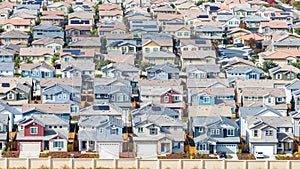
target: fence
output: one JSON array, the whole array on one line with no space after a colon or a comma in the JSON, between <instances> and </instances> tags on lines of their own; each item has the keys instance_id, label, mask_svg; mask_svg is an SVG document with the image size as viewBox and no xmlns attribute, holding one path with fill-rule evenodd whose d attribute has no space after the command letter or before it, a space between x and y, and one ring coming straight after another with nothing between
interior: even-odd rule
<instances>
[{"instance_id":1,"label":"fence","mask_svg":"<svg viewBox=\"0 0 300 169\"><path fill-rule=\"evenodd\" d=\"M109 168L117 169L120 168L124 169L128 168L135 169L300 169L300 160L280 161L273 160L269 161L265 160L215 160L208 159L202 160L191 159L193 160L184 159L152 160L130 159L80 159L76 159L49 158L35 158L30 159L18 158L4 158L0 160L0 168L4 169L15 168L37 169L43 166L44 168L59 169L63 168L64 169L83 169L96 168L100 169Z\"/></svg>"}]
</instances>

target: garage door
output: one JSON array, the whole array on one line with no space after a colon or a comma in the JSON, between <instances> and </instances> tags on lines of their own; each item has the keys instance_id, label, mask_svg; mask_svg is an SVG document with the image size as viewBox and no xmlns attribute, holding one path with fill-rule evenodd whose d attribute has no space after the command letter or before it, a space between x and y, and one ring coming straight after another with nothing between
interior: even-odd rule
<instances>
[{"instance_id":1,"label":"garage door","mask_svg":"<svg viewBox=\"0 0 300 169\"><path fill-rule=\"evenodd\" d=\"M20 153L19 157L22 158L39 158L39 156L41 149L41 144L40 142L30 143L22 143L21 141L20 146Z\"/></svg>"},{"instance_id":2,"label":"garage door","mask_svg":"<svg viewBox=\"0 0 300 169\"><path fill-rule=\"evenodd\" d=\"M117 159L119 158L120 148L120 144L116 143L100 143L99 145L98 143L99 149L99 158L102 159Z\"/></svg>"},{"instance_id":3,"label":"garage door","mask_svg":"<svg viewBox=\"0 0 300 169\"><path fill-rule=\"evenodd\" d=\"M224 144L220 145L217 145L216 150L218 152L226 152L228 154L235 154L237 151L237 145L235 144Z\"/></svg>"},{"instance_id":4,"label":"garage door","mask_svg":"<svg viewBox=\"0 0 300 169\"><path fill-rule=\"evenodd\" d=\"M154 144L147 143L149 144L145 143L137 143L136 148L137 153L137 157L140 157L144 159L156 159L157 157L157 144L153 143Z\"/></svg>"},{"instance_id":5,"label":"garage door","mask_svg":"<svg viewBox=\"0 0 300 169\"><path fill-rule=\"evenodd\" d=\"M254 152L252 153L259 152L263 152L265 154L269 155L273 155L274 153L274 146L270 145L271 146L254 146Z\"/></svg>"}]
</instances>

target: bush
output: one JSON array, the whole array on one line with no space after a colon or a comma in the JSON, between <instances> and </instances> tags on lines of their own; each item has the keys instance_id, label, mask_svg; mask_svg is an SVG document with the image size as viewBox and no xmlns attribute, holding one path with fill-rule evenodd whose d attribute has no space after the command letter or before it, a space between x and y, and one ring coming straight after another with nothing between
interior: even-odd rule
<instances>
[{"instance_id":1,"label":"bush","mask_svg":"<svg viewBox=\"0 0 300 169\"><path fill-rule=\"evenodd\" d=\"M62 78L62 74L56 74L56 76L55 74L56 78Z\"/></svg>"},{"instance_id":2,"label":"bush","mask_svg":"<svg viewBox=\"0 0 300 169\"><path fill-rule=\"evenodd\" d=\"M242 149L239 149L238 152L238 154L242 154Z\"/></svg>"},{"instance_id":3,"label":"bush","mask_svg":"<svg viewBox=\"0 0 300 169\"><path fill-rule=\"evenodd\" d=\"M234 157L232 155L228 154L227 157L228 159L232 159Z\"/></svg>"}]
</instances>

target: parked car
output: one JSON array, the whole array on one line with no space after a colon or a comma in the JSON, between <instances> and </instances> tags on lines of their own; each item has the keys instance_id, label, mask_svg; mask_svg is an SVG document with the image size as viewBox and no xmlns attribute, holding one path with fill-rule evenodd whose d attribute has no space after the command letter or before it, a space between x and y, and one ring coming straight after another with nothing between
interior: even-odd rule
<instances>
[{"instance_id":1,"label":"parked car","mask_svg":"<svg viewBox=\"0 0 300 169\"><path fill-rule=\"evenodd\" d=\"M244 61L245 60L249 60L248 56L243 56Z\"/></svg>"},{"instance_id":2,"label":"parked car","mask_svg":"<svg viewBox=\"0 0 300 169\"><path fill-rule=\"evenodd\" d=\"M255 155L256 158L264 158L264 156L263 152L256 152Z\"/></svg>"},{"instance_id":3,"label":"parked car","mask_svg":"<svg viewBox=\"0 0 300 169\"><path fill-rule=\"evenodd\" d=\"M225 158L226 160L227 156L226 152L220 152L219 154L219 158Z\"/></svg>"},{"instance_id":4,"label":"parked car","mask_svg":"<svg viewBox=\"0 0 300 169\"><path fill-rule=\"evenodd\" d=\"M244 47L244 44L240 43L237 43L235 44L234 45L235 48L241 47Z\"/></svg>"}]
</instances>

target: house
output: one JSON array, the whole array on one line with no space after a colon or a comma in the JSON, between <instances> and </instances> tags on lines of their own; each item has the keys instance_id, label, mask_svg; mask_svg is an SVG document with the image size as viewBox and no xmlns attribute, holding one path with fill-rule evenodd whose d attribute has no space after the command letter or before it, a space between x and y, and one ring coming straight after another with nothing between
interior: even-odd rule
<instances>
[{"instance_id":1,"label":"house","mask_svg":"<svg viewBox=\"0 0 300 169\"><path fill-rule=\"evenodd\" d=\"M64 2L55 2L55 3L48 5L47 6L47 11L63 11L66 15L67 13L68 3Z\"/></svg>"},{"instance_id":2,"label":"house","mask_svg":"<svg viewBox=\"0 0 300 169\"><path fill-rule=\"evenodd\" d=\"M290 64L294 62L296 62L300 55L300 50L295 50L289 49L291 50L278 50L273 52L269 52L261 53L259 55L259 64L262 65L263 65L263 62L267 61L271 61L279 65L286 65Z\"/></svg>"},{"instance_id":3,"label":"house","mask_svg":"<svg viewBox=\"0 0 300 169\"><path fill-rule=\"evenodd\" d=\"M118 159L119 155L122 151L123 142L122 131L123 125L123 121L112 116L103 116L97 115L99 116L93 116L80 118L78 123L79 129L78 133L79 147L79 151L85 151L89 150L99 152L99 159Z\"/></svg>"},{"instance_id":4,"label":"house","mask_svg":"<svg viewBox=\"0 0 300 169\"><path fill-rule=\"evenodd\" d=\"M219 115L224 117L229 118L235 117L235 114L232 113L232 110L230 106L222 105L204 105L198 106L200 105L193 106L189 105L187 109L188 119L190 122L192 117L205 116L217 116Z\"/></svg>"},{"instance_id":5,"label":"house","mask_svg":"<svg viewBox=\"0 0 300 169\"><path fill-rule=\"evenodd\" d=\"M61 39L54 39L46 37L47 38L43 38L35 40L31 42L33 48L49 48L54 49L55 53L59 53L61 49L62 49L64 45L64 41Z\"/></svg>"},{"instance_id":6,"label":"house","mask_svg":"<svg viewBox=\"0 0 300 169\"><path fill-rule=\"evenodd\" d=\"M235 67L240 66L255 66L252 61L242 59L242 58L237 57L233 57L231 58L227 58L222 60L218 62L221 66L221 67L226 69L227 68Z\"/></svg>"},{"instance_id":7,"label":"house","mask_svg":"<svg viewBox=\"0 0 300 169\"><path fill-rule=\"evenodd\" d=\"M252 66L238 66L236 67L232 67L225 70L227 79L228 78L241 79L248 79L246 80L255 79L263 79L264 77L264 71L256 67Z\"/></svg>"},{"instance_id":8,"label":"house","mask_svg":"<svg viewBox=\"0 0 300 169\"><path fill-rule=\"evenodd\" d=\"M267 105L263 104L259 105L250 107L243 106L245 107L240 107L238 112L239 116L239 121L240 131L240 136L244 138L245 139L247 135L246 130L247 126L247 122L246 121L247 117L262 117L266 116L275 117L282 117L282 115L279 111L274 109Z\"/></svg>"},{"instance_id":9,"label":"house","mask_svg":"<svg viewBox=\"0 0 300 169\"><path fill-rule=\"evenodd\" d=\"M219 65L215 64L210 64L212 65L206 64L208 65L187 65L186 68L187 78L193 79L193 78L197 79L210 78L215 78L219 77L220 72L220 68Z\"/></svg>"},{"instance_id":10,"label":"house","mask_svg":"<svg viewBox=\"0 0 300 169\"><path fill-rule=\"evenodd\" d=\"M182 121L171 117L166 115L147 115L145 114L140 116L133 119L133 131L134 135L133 139L134 143L134 147L136 151L137 157L145 159L156 159L158 155L162 155L174 153L183 152L184 150L184 125Z\"/></svg>"},{"instance_id":11,"label":"house","mask_svg":"<svg viewBox=\"0 0 300 169\"><path fill-rule=\"evenodd\" d=\"M3 32L0 36L0 38L1 44L5 45L9 44L22 45L26 45L28 44L28 40L29 36L27 33L22 31L16 30L13 30L15 29L9 31Z\"/></svg>"},{"instance_id":12,"label":"house","mask_svg":"<svg viewBox=\"0 0 300 169\"><path fill-rule=\"evenodd\" d=\"M174 79L178 80L179 78L179 69L170 64L160 64L162 65L157 65L150 67L146 68L147 76L147 80L165 80Z\"/></svg>"},{"instance_id":13,"label":"house","mask_svg":"<svg viewBox=\"0 0 300 169\"><path fill-rule=\"evenodd\" d=\"M206 39L183 39L181 40L180 41L180 45L178 47L180 48L180 52L185 51L189 51L206 50L204 51L209 50L213 50L213 47L211 41Z\"/></svg>"},{"instance_id":14,"label":"house","mask_svg":"<svg viewBox=\"0 0 300 169\"><path fill-rule=\"evenodd\" d=\"M75 61L82 62L84 61L89 62L94 62L95 55L95 51L92 49L86 49L82 48L72 49L63 48L60 53L61 62L77 62Z\"/></svg>"},{"instance_id":15,"label":"house","mask_svg":"<svg viewBox=\"0 0 300 169\"><path fill-rule=\"evenodd\" d=\"M141 38L143 33L158 33L159 31L159 27L157 22L155 21L134 21L134 20L129 22L129 30L133 35L136 38Z\"/></svg>"},{"instance_id":16,"label":"house","mask_svg":"<svg viewBox=\"0 0 300 169\"><path fill-rule=\"evenodd\" d=\"M98 27L99 35L103 35L110 34L118 35L118 34L122 35L126 33L126 25L122 23L116 22L111 22L113 23L107 22L109 23L104 22L103 25L101 22Z\"/></svg>"},{"instance_id":17,"label":"house","mask_svg":"<svg viewBox=\"0 0 300 169\"><path fill-rule=\"evenodd\" d=\"M247 129L246 127L246 143L249 144L249 148L251 153L259 152L263 152L264 155L268 156L280 153L282 154L289 153L293 153L293 143L294 141L292 119L288 117L256 116L252 117L250 116L246 118Z\"/></svg>"},{"instance_id":18,"label":"house","mask_svg":"<svg viewBox=\"0 0 300 169\"><path fill-rule=\"evenodd\" d=\"M101 116L112 116L118 119L123 120L125 126L127 124L130 124L126 122L125 118L128 118L124 116L127 114L128 116L128 111L125 111L115 104L106 102L107 103L97 104L96 104L80 109L79 113L80 118L94 117Z\"/></svg>"},{"instance_id":19,"label":"house","mask_svg":"<svg viewBox=\"0 0 300 169\"><path fill-rule=\"evenodd\" d=\"M176 9L173 9L170 5L164 4L160 4L162 5L158 5L154 7L153 12L154 16L155 16L161 13L174 14L176 11ZM160 3L162 2L157 2Z\"/></svg>"},{"instance_id":20,"label":"house","mask_svg":"<svg viewBox=\"0 0 300 169\"><path fill-rule=\"evenodd\" d=\"M45 63L30 63L32 64L23 63L20 68L21 72L21 76L23 77L40 78L54 77L55 75L55 68L50 65L49 65Z\"/></svg>"},{"instance_id":21,"label":"house","mask_svg":"<svg viewBox=\"0 0 300 169\"><path fill-rule=\"evenodd\" d=\"M102 4L98 6L99 12L99 17L100 21L115 21L122 22L123 20L123 12L121 6L116 4Z\"/></svg>"},{"instance_id":22,"label":"house","mask_svg":"<svg viewBox=\"0 0 300 169\"><path fill-rule=\"evenodd\" d=\"M71 26L92 26L94 23L93 14L85 11L78 11L80 12L76 12L68 14L68 25Z\"/></svg>"},{"instance_id":23,"label":"house","mask_svg":"<svg viewBox=\"0 0 300 169\"><path fill-rule=\"evenodd\" d=\"M194 30L197 37L203 39L219 39L223 38L221 36L223 32L223 30L215 26L205 25L200 28L197 28Z\"/></svg>"},{"instance_id":24,"label":"house","mask_svg":"<svg viewBox=\"0 0 300 169\"><path fill-rule=\"evenodd\" d=\"M105 54L101 55L104 57L104 60L108 60L118 63L124 63L134 65L135 63L134 64L135 55L133 54L124 54L113 53L109 54Z\"/></svg>"},{"instance_id":25,"label":"house","mask_svg":"<svg viewBox=\"0 0 300 169\"><path fill-rule=\"evenodd\" d=\"M285 90L281 88L273 88L255 87L246 87L240 90L241 96L241 102L242 106L247 106L245 107L251 106L255 106L261 104L265 104L275 109L280 111L283 115L286 111L287 109L286 101L286 97Z\"/></svg>"},{"instance_id":26,"label":"house","mask_svg":"<svg viewBox=\"0 0 300 169\"><path fill-rule=\"evenodd\" d=\"M163 27L163 31L167 33L169 33L175 37L177 39L190 39L191 35L191 31L189 26L177 24L178 25L173 25L169 24L171 25L167 24L169 25L164 25Z\"/></svg>"},{"instance_id":27,"label":"house","mask_svg":"<svg viewBox=\"0 0 300 169\"><path fill-rule=\"evenodd\" d=\"M289 113L290 118L291 116L293 127L293 131L292 129L294 136L295 140L298 140L299 138L300 133L299 132L299 124L300 118L299 114L300 112L298 111L293 111Z\"/></svg>"},{"instance_id":28,"label":"house","mask_svg":"<svg viewBox=\"0 0 300 169\"><path fill-rule=\"evenodd\" d=\"M6 47L1 47L0 50L0 62L13 62L14 58L14 52L12 50L8 49L4 48Z\"/></svg>"},{"instance_id":29,"label":"house","mask_svg":"<svg viewBox=\"0 0 300 169\"><path fill-rule=\"evenodd\" d=\"M300 88L300 81L299 79L295 79L293 80L292 80L286 83L283 87L285 91L286 95L286 101L287 103L291 103L292 98L293 94L293 92L295 92L299 90Z\"/></svg>"},{"instance_id":30,"label":"house","mask_svg":"<svg viewBox=\"0 0 300 169\"><path fill-rule=\"evenodd\" d=\"M250 31L254 32L258 32L259 30L260 25L263 21L263 23L268 23L269 21L269 19L268 18L256 15L251 15L253 16L248 16L243 19L243 20L246 24L248 27Z\"/></svg>"},{"instance_id":31,"label":"house","mask_svg":"<svg viewBox=\"0 0 300 169\"><path fill-rule=\"evenodd\" d=\"M175 64L175 58L176 58L175 54L170 52L164 51L156 51L158 52L154 52L143 54L143 62L148 62L156 65L157 64L164 64L166 63Z\"/></svg>"},{"instance_id":32,"label":"house","mask_svg":"<svg viewBox=\"0 0 300 169\"><path fill-rule=\"evenodd\" d=\"M5 22L4 23L2 27L3 27L5 31L17 30L25 32L28 32L29 33L31 29L31 21L28 19L7 19L3 21Z\"/></svg>"},{"instance_id":33,"label":"house","mask_svg":"<svg viewBox=\"0 0 300 169\"><path fill-rule=\"evenodd\" d=\"M191 117L191 121L189 123L189 133L193 134L193 139L195 143L196 152L204 154L212 154L221 152L225 152L228 154L233 154L237 153L238 149L238 145L240 142L239 132L240 132L239 126L233 120L226 118L222 116L197 116L195 117Z\"/></svg>"},{"instance_id":34,"label":"house","mask_svg":"<svg viewBox=\"0 0 300 169\"><path fill-rule=\"evenodd\" d=\"M31 25L36 25L36 18L37 16L35 14L31 13L24 13L19 11L15 11L14 14L9 17L9 19L20 19L18 20L23 19L29 19L31 23Z\"/></svg>"},{"instance_id":35,"label":"house","mask_svg":"<svg viewBox=\"0 0 300 169\"><path fill-rule=\"evenodd\" d=\"M57 84L56 82L56 84L49 86L46 87L42 89L41 98L43 104L71 104L71 108L70 106L71 113L76 113L79 111L79 107L81 100L81 91L71 86L63 84Z\"/></svg>"},{"instance_id":36,"label":"house","mask_svg":"<svg viewBox=\"0 0 300 169\"><path fill-rule=\"evenodd\" d=\"M239 37L235 37L233 40L234 43L241 43L245 45L252 45L257 47L255 48L261 49L262 47L262 42L264 39L263 35L258 33L248 33L250 34L243 35Z\"/></svg>"},{"instance_id":37,"label":"house","mask_svg":"<svg viewBox=\"0 0 300 169\"><path fill-rule=\"evenodd\" d=\"M20 152L20 158L30 157L33 158L39 158L40 152L47 150L51 152L55 152L60 151L67 152L67 146L69 126L69 121L66 120L54 115L44 114L35 115L29 116L20 122L18 124L18 131L16 141L17 139L18 149Z\"/></svg>"},{"instance_id":38,"label":"house","mask_svg":"<svg viewBox=\"0 0 300 169\"><path fill-rule=\"evenodd\" d=\"M216 52L213 50L203 51L197 50L199 51L182 51L182 53L180 57L181 61L181 66L183 70L187 65L191 65L208 64L215 64L216 62Z\"/></svg>"},{"instance_id":39,"label":"house","mask_svg":"<svg viewBox=\"0 0 300 169\"><path fill-rule=\"evenodd\" d=\"M115 77L117 78L99 78L94 80L94 104L111 103L113 103L120 107L124 110L131 110L132 104L131 106L132 89L131 82L126 80L119 77Z\"/></svg>"},{"instance_id":40,"label":"house","mask_svg":"<svg viewBox=\"0 0 300 169\"><path fill-rule=\"evenodd\" d=\"M24 13L31 14L37 16L39 11L41 7L41 5L39 4L19 4L14 11L14 13Z\"/></svg>"},{"instance_id":41,"label":"house","mask_svg":"<svg viewBox=\"0 0 300 169\"><path fill-rule=\"evenodd\" d=\"M58 26L47 23L45 24L43 24L33 27L33 36L34 40L48 37L46 38L60 39L64 39L64 32L62 32L62 28Z\"/></svg>"},{"instance_id":42,"label":"house","mask_svg":"<svg viewBox=\"0 0 300 169\"><path fill-rule=\"evenodd\" d=\"M14 126L14 124L18 121L22 119L22 113L18 110L17 109L10 106L4 102L2 101L0 101L0 116L5 115L7 115L9 119L9 121L7 125L7 130L5 131L11 132L15 129ZM7 117L3 116L6 117L2 119L4 119ZM2 129L4 129L3 127Z\"/></svg>"},{"instance_id":43,"label":"house","mask_svg":"<svg viewBox=\"0 0 300 169\"><path fill-rule=\"evenodd\" d=\"M24 104L29 102L31 99L32 83L32 79L27 78L23 78L19 79L20 78L4 77L6 78L1 78L0 95L0 99L5 102L9 105L15 106L16 108Z\"/></svg>"},{"instance_id":44,"label":"house","mask_svg":"<svg viewBox=\"0 0 300 169\"><path fill-rule=\"evenodd\" d=\"M238 7L234 7L233 9L232 7L232 11L234 15L239 16L242 18L243 18L247 16L250 17L248 16L252 16L256 14L257 10L257 9L245 7L240 7L242 8Z\"/></svg>"},{"instance_id":45,"label":"house","mask_svg":"<svg viewBox=\"0 0 300 169\"><path fill-rule=\"evenodd\" d=\"M74 49L79 48L92 49L96 52L99 52L100 53L101 44L100 42L100 38L98 37L72 37L72 41L68 44L70 48L76 48Z\"/></svg>"},{"instance_id":46,"label":"house","mask_svg":"<svg viewBox=\"0 0 300 169\"><path fill-rule=\"evenodd\" d=\"M52 104L48 103L50 104L23 104L22 107L22 113L23 117L29 117L33 115L56 115L56 116L65 120L69 122L69 121L71 118L70 111L71 113L71 105L69 104Z\"/></svg>"},{"instance_id":47,"label":"house","mask_svg":"<svg viewBox=\"0 0 300 169\"><path fill-rule=\"evenodd\" d=\"M34 63L44 62L48 64L51 64L51 59L54 55L54 49L48 48L36 48L30 47L28 48L21 48L20 51L20 55L19 53L20 59L21 61L25 61L26 59L30 59Z\"/></svg>"},{"instance_id":48,"label":"house","mask_svg":"<svg viewBox=\"0 0 300 169\"><path fill-rule=\"evenodd\" d=\"M15 67L15 66L14 62L0 62L0 77L14 77Z\"/></svg>"},{"instance_id":49,"label":"house","mask_svg":"<svg viewBox=\"0 0 300 169\"><path fill-rule=\"evenodd\" d=\"M240 23L240 18L237 16L231 14L229 15L221 13L219 15L218 13L216 20L222 23L222 27L225 28L229 29L238 27Z\"/></svg>"},{"instance_id":50,"label":"house","mask_svg":"<svg viewBox=\"0 0 300 169\"><path fill-rule=\"evenodd\" d=\"M130 64L124 63L110 63L110 64L103 67L102 67L101 71L104 73L102 73L102 77L112 77L112 78L120 76L121 77L139 77L139 74L140 70L136 67Z\"/></svg>"},{"instance_id":51,"label":"house","mask_svg":"<svg viewBox=\"0 0 300 169\"><path fill-rule=\"evenodd\" d=\"M300 69L297 68L291 65L281 65L283 66L278 66L274 68L270 69L269 68L269 73L272 79L281 80L288 80L299 79L300 77Z\"/></svg>"},{"instance_id":52,"label":"house","mask_svg":"<svg viewBox=\"0 0 300 169\"><path fill-rule=\"evenodd\" d=\"M288 39L283 39L276 42L274 42L273 47L274 50L300 50L300 44L299 46L300 38L286 38Z\"/></svg>"},{"instance_id":53,"label":"house","mask_svg":"<svg viewBox=\"0 0 300 169\"><path fill-rule=\"evenodd\" d=\"M137 49L137 42L134 40L110 40L112 41L108 41L107 44L106 49L107 47L107 51L109 54L112 53L129 54L136 53Z\"/></svg>"},{"instance_id":54,"label":"house","mask_svg":"<svg viewBox=\"0 0 300 169\"><path fill-rule=\"evenodd\" d=\"M45 24L50 24L59 26L64 21L64 17L62 16L57 15L53 14L47 14L49 15L44 15L40 17L40 21L42 25Z\"/></svg>"},{"instance_id":55,"label":"house","mask_svg":"<svg viewBox=\"0 0 300 169\"><path fill-rule=\"evenodd\" d=\"M142 50L143 54L159 51L166 51L173 52L173 39L172 35L165 33L158 33L160 34L154 33L147 33L142 35Z\"/></svg>"},{"instance_id":56,"label":"house","mask_svg":"<svg viewBox=\"0 0 300 169\"><path fill-rule=\"evenodd\" d=\"M10 118L9 120L9 115L5 114L0 114L0 146L1 150L5 150L9 137L9 124Z\"/></svg>"},{"instance_id":57,"label":"house","mask_svg":"<svg viewBox=\"0 0 300 169\"><path fill-rule=\"evenodd\" d=\"M73 37L89 37L91 34L92 27L90 26L79 26L75 25L69 26L71 25L66 25L65 30L65 36L67 40L70 40L72 36Z\"/></svg>"},{"instance_id":58,"label":"house","mask_svg":"<svg viewBox=\"0 0 300 169\"><path fill-rule=\"evenodd\" d=\"M259 33L265 33L277 31L288 31L289 27L287 22L283 21L271 21L267 22L261 22L259 28Z\"/></svg>"},{"instance_id":59,"label":"house","mask_svg":"<svg viewBox=\"0 0 300 169\"><path fill-rule=\"evenodd\" d=\"M158 15L157 13L156 20L157 20L159 25L162 26L167 25L169 23L179 22L183 22L183 16L180 14L171 14L159 13Z\"/></svg>"},{"instance_id":60,"label":"house","mask_svg":"<svg viewBox=\"0 0 300 169\"><path fill-rule=\"evenodd\" d=\"M281 11L280 12L278 11L274 11L276 12L271 12L265 13L265 16L269 19L273 21L283 21L288 23L289 24L293 24L293 20L294 20L293 14L292 12L284 11L285 12Z\"/></svg>"}]
</instances>

